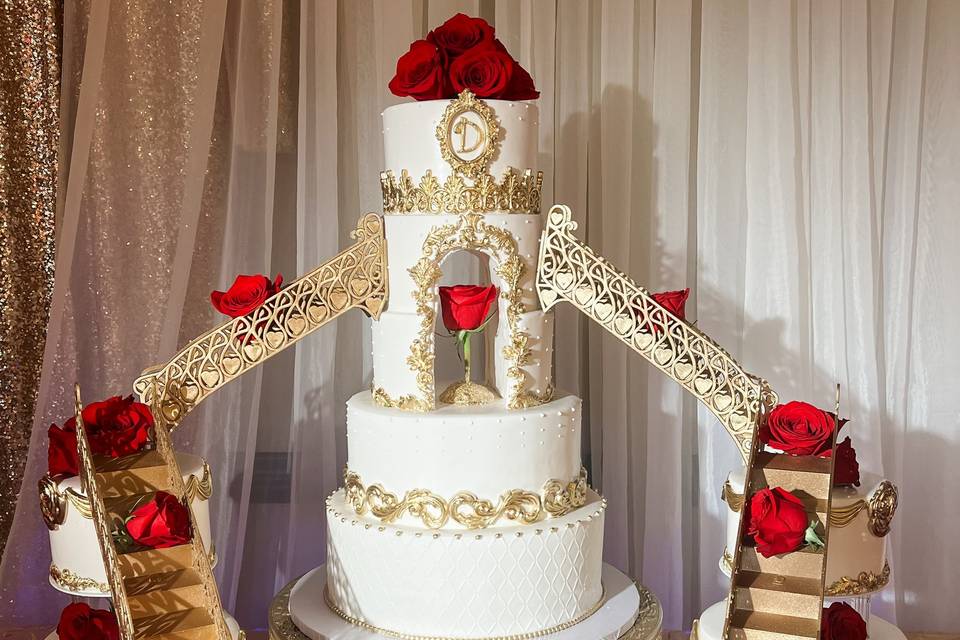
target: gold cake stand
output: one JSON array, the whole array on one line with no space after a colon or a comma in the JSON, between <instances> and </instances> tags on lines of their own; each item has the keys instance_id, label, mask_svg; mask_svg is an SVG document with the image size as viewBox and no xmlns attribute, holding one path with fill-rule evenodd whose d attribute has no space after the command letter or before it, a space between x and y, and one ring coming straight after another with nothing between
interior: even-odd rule
<instances>
[{"instance_id":1,"label":"gold cake stand","mask_svg":"<svg viewBox=\"0 0 960 640\"><path fill-rule=\"evenodd\" d=\"M661 640L662 609L656 597L647 588L637 584L640 595L640 607L636 622L633 627L620 637L620 640ZM297 578L286 585L273 599L269 611L269 640L311 640L298 629L292 620L289 610L289 604L290 592L301 578Z\"/></svg>"}]
</instances>

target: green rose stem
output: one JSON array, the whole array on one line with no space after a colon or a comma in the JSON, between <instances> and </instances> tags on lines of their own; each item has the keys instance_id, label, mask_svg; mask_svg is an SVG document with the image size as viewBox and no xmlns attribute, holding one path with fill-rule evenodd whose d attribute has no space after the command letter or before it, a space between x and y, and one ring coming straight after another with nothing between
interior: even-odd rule
<instances>
[{"instance_id":1,"label":"green rose stem","mask_svg":"<svg viewBox=\"0 0 960 640\"><path fill-rule=\"evenodd\" d=\"M471 332L466 330L462 330L458 332L458 340L462 348L465 375L464 379L468 384L471 380Z\"/></svg>"},{"instance_id":2,"label":"green rose stem","mask_svg":"<svg viewBox=\"0 0 960 640\"><path fill-rule=\"evenodd\" d=\"M805 532L804 540L813 547L817 549L821 549L825 546L822 540L816 532L817 521L812 521Z\"/></svg>"}]
</instances>

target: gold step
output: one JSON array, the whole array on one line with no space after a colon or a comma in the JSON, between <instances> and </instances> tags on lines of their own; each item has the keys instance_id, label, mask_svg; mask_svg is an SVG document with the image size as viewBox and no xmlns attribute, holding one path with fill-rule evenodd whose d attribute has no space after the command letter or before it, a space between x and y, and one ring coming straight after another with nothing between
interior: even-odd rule
<instances>
[{"instance_id":1,"label":"gold step","mask_svg":"<svg viewBox=\"0 0 960 640\"><path fill-rule=\"evenodd\" d=\"M736 609L732 612L727 640L791 640L816 639L819 634L819 622L818 618L797 617L763 612Z\"/></svg>"},{"instance_id":2,"label":"gold step","mask_svg":"<svg viewBox=\"0 0 960 640\"><path fill-rule=\"evenodd\" d=\"M192 545L189 543L178 546L158 549L150 549L118 555L118 562L124 579L145 575L170 572L193 567Z\"/></svg>"},{"instance_id":3,"label":"gold step","mask_svg":"<svg viewBox=\"0 0 960 640\"><path fill-rule=\"evenodd\" d=\"M145 494L162 490L170 492L169 472L160 454L155 449L113 459L97 460L96 468L98 485L104 498L110 498L134 494Z\"/></svg>"},{"instance_id":4,"label":"gold step","mask_svg":"<svg viewBox=\"0 0 960 640\"><path fill-rule=\"evenodd\" d=\"M201 579L194 569L180 569L174 571L144 575L127 578L124 582L132 615L134 619L162 613L188 609L203 601L204 593Z\"/></svg>"},{"instance_id":5,"label":"gold step","mask_svg":"<svg viewBox=\"0 0 960 640\"><path fill-rule=\"evenodd\" d=\"M823 567L823 550L817 550L806 547L793 552L767 558L758 553L755 547L748 546L745 538L741 553L741 571L815 579L821 579Z\"/></svg>"},{"instance_id":6,"label":"gold step","mask_svg":"<svg viewBox=\"0 0 960 640\"><path fill-rule=\"evenodd\" d=\"M817 618L821 607L821 583L820 579L741 571L736 576L735 606L739 609L771 613L780 613L798 617Z\"/></svg>"},{"instance_id":7,"label":"gold step","mask_svg":"<svg viewBox=\"0 0 960 640\"><path fill-rule=\"evenodd\" d=\"M825 503L830 495L830 460L811 456L794 456L764 452L757 452L757 461L752 472L753 487L754 491L764 487L781 487L786 490L821 500Z\"/></svg>"},{"instance_id":8,"label":"gold step","mask_svg":"<svg viewBox=\"0 0 960 640\"><path fill-rule=\"evenodd\" d=\"M210 613L205 609L197 607L189 609L134 619L135 639L140 640L145 640L149 638L155 640L198 640L213 639L217 637L217 630Z\"/></svg>"}]
</instances>

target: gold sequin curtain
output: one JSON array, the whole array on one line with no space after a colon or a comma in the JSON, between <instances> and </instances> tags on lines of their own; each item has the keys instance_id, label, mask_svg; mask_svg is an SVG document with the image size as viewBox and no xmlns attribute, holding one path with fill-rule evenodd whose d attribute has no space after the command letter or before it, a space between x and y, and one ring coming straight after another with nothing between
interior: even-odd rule
<instances>
[{"instance_id":1,"label":"gold sequin curtain","mask_svg":"<svg viewBox=\"0 0 960 640\"><path fill-rule=\"evenodd\" d=\"M59 0L7 0L0 5L0 51L1 106L0 111L0 551L2 555L13 518L27 454L42 361L54 271L54 239L58 165L61 22L61 9Z\"/></svg>"}]
</instances>

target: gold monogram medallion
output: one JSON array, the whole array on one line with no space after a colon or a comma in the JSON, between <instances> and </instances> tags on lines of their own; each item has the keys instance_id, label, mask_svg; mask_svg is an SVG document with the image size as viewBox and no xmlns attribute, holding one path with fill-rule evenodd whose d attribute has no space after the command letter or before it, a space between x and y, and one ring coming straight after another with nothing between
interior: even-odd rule
<instances>
[{"instance_id":1,"label":"gold monogram medallion","mask_svg":"<svg viewBox=\"0 0 960 640\"><path fill-rule=\"evenodd\" d=\"M443 158L457 174L475 180L486 174L497 149L500 137L500 125L495 113L485 102L479 99L471 92L465 89L458 97L450 102L436 128L436 134Z\"/></svg>"}]
</instances>

